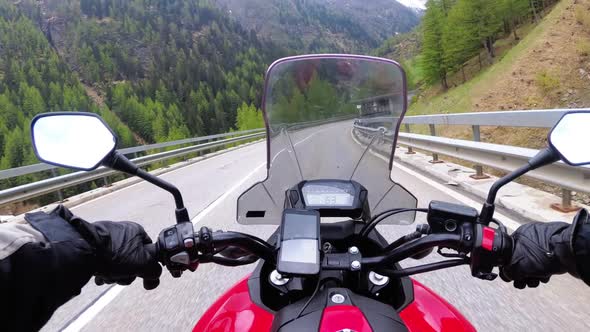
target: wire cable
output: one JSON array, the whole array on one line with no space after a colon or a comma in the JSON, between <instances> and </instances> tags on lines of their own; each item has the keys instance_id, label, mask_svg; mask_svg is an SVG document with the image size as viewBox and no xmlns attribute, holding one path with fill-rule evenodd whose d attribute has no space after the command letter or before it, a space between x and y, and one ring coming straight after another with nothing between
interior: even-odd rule
<instances>
[{"instance_id":1,"label":"wire cable","mask_svg":"<svg viewBox=\"0 0 590 332\"><path fill-rule=\"evenodd\" d=\"M299 312L295 319L297 319L301 316L304 311L309 305L316 295L319 290L322 283L320 278L318 278L318 283L317 281L316 287L313 292L311 296L307 301Z\"/></svg>"},{"instance_id":2,"label":"wire cable","mask_svg":"<svg viewBox=\"0 0 590 332\"><path fill-rule=\"evenodd\" d=\"M399 278L417 274L429 272L433 271L462 265L466 265L470 263L470 259L464 258L466 259L458 259L448 260L427 264L408 268L399 270L384 269L384 268L376 270L379 274L393 278Z\"/></svg>"},{"instance_id":3,"label":"wire cable","mask_svg":"<svg viewBox=\"0 0 590 332\"><path fill-rule=\"evenodd\" d=\"M396 209L385 210L378 214L373 216L369 221L368 223L364 225L359 234L362 236L362 235L366 233L366 229L368 228L370 224L378 218L386 214L402 210L401 208L394 208Z\"/></svg>"},{"instance_id":4,"label":"wire cable","mask_svg":"<svg viewBox=\"0 0 590 332\"><path fill-rule=\"evenodd\" d=\"M370 223L364 226L360 233L360 236L365 237L377 226L377 224L388 218L392 216L400 213L411 212L428 212L428 209L414 208L409 209L394 209L382 212L371 219Z\"/></svg>"}]
</instances>

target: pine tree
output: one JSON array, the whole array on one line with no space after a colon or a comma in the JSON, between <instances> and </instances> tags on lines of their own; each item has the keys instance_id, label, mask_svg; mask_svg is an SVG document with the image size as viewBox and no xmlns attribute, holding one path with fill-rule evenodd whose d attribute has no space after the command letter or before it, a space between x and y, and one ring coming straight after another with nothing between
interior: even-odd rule
<instances>
[{"instance_id":1,"label":"pine tree","mask_svg":"<svg viewBox=\"0 0 590 332\"><path fill-rule=\"evenodd\" d=\"M23 165L25 157L24 151L26 150L25 146L26 142L24 138L22 130L18 127L16 127L6 136L4 145L4 149L0 163L0 169L6 169L11 168Z\"/></svg>"},{"instance_id":2,"label":"pine tree","mask_svg":"<svg viewBox=\"0 0 590 332\"><path fill-rule=\"evenodd\" d=\"M464 28L470 35L475 36L486 50L490 58L495 57L495 53L494 44L496 36L502 25L501 12L501 7L499 1L479 0L458 0L456 5L464 8L463 13L465 14L464 23Z\"/></svg>"},{"instance_id":3,"label":"pine tree","mask_svg":"<svg viewBox=\"0 0 590 332\"><path fill-rule=\"evenodd\" d=\"M422 41L421 64L425 80L429 83L434 83L441 82L444 89L448 89L447 76L447 69L444 60L444 52L442 40L444 26L446 21L442 5L444 3L439 0L430 0L427 4L427 8L423 18L422 27Z\"/></svg>"},{"instance_id":4,"label":"pine tree","mask_svg":"<svg viewBox=\"0 0 590 332\"><path fill-rule=\"evenodd\" d=\"M520 39L517 33L517 22L522 18L528 15L530 10L530 5L528 0L503 0L501 5L502 15L506 21L507 20L514 35L515 41Z\"/></svg>"},{"instance_id":5,"label":"pine tree","mask_svg":"<svg viewBox=\"0 0 590 332\"><path fill-rule=\"evenodd\" d=\"M248 105L244 102L237 110L236 124L235 125L237 130L241 131L260 128L264 127L264 122L262 112L253 105L252 104Z\"/></svg>"},{"instance_id":6,"label":"pine tree","mask_svg":"<svg viewBox=\"0 0 590 332\"><path fill-rule=\"evenodd\" d=\"M45 111L45 104L42 96L38 89L34 87L29 86L26 82L21 82L19 90L21 101L22 110L26 116L31 117L36 115Z\"/></svg>"},{"instance_id":7,"label":"pine tree","mask_svg":"<svg viewBox=\"0 0 590 332\"><path fill-rule=\"evenodd\" d=\"M470 10L466 6L466 1L460 1L450 9L443 30L442 40L443 52L443 61L446 68L450 71L455 72L461 69L463 76L463 81L466 81L464 70L464 66L465 62L478 53L481 46L478 39L473 33L472 28L467 19L471 15L465 11Z\"/></svg>"}]
</instances>

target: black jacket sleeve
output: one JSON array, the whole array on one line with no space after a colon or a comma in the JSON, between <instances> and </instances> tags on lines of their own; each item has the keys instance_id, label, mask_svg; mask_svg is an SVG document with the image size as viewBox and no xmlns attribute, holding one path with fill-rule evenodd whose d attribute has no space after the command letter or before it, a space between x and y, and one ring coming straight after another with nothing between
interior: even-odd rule
<instances>
[{"instance_id":1,"label":"black jacket sleeve","mask_svg":"<svg viewBox=\"0 0 590 332\"><path fill-rule=\"evenodd\" d=\"M590 223L585 222L577 226L576 234L573 241L573 246L574 252L576 259L576 266L581 279L590 287Z\"/></svg>"},{"instance_id":2,"label":"black jacket sleeve","mask_svg":"<svg viewBox=\"0 0 590 332\"><path fill-rule=\"evenodd\" d=\"M46 241L31 242L23 245L9 256L0 261L0 285L2 328L7 331L30 331L39 330L49 319L57 308L76 295L80 294L81 289L89 280L94 272L95 258L92 248L64 218L69 211L63 207L59 207L49 214L43 212L27 214L25 218L33 227L44 235Z\"/></svg>"}]
</instances>

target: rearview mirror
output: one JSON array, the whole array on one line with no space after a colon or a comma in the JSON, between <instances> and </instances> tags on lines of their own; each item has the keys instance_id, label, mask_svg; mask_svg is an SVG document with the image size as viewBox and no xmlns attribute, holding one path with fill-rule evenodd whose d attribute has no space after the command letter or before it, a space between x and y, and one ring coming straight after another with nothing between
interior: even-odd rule
<instances>
[{"instance_id":1,"label":"rearview mirror","mask_svg":"<svg viewBox=\"0 0 590 332\"><path fill-rule=\"evenodd\" d=\"M590 111L586 110L584 111L573 111L565 113L553 128L548 136L549 147L540 151L523 166L506 175L494 183L490 189L487 199L482 208L478 222L487 225L492 221L494 212L496 195L500 188L530 171L534 170L561 160L570 165L575 166L590 164L590 149L586 146L590 140Z\"/></svg>"},{"instance_id":2,"label":"rearview mirror","mask_svg":"<svg viewBox=\"0 0 590 332\"><path fill-rule=\"evenodd\" d=\"M46 113L36 116L31 123L32 142L36 156L43 162L58 166L88 171L97 168L106 157L113 152L116 146L116 136L102 119L93 113L85 113L69 112L67 113Z\"/></svg>"},{"instance_id":3,"label":"rearview mirror","mask_svg":"<svg viewBox=\"0 0 590 332\"><path fill-rule=\"evenodd\" d=\"M554 127L550 133L548 139L550 147L557 152L562 160L568 164L575 166L590 164L590 148L587 146L590 141L590 111L575 111L566 113Z\"/></svg>"}]
</instances>

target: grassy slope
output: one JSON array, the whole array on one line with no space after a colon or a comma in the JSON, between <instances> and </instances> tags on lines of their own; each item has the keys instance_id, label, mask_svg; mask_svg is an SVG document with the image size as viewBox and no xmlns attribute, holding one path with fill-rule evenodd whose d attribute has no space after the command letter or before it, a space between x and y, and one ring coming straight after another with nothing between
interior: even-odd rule
<instances>
[{"instance_id":1,"label":"grassy slope","mask_svg":"<svg viewBox=\"0 0 590 332\"><path fill-rule=\"evenodd\" d=\"M577 22L575 12L580 9L587 9L590 4L590 0L577 0L578 5L573 5L574 0L563 0L531 30L525 26L524 30L530 30L522 40L511 49L502 55L500 60L478 74L466 83L453 88L446 92L435 96L422 98L410 108L409 115L472 112L506 110L590 106L590 79L579 75L580 68L590 72L590 59L577 51L578 45L589 38L589 27L585 27ZM483 128L482 137L485 141L529 147L542 147L546 130L536 129L515 130L511 128ZM438 132L446 137L470 138L471 134L469 128L451 127L441 127ZM544 73L556 83L548 89L541 87L538 76ZM419 132L424 132L424 128L415 128ZM507 42L503 39L499 44Z\"/></svg>"},{"instance_id":2,"label":"grassy slope","mask_svg":"<svg viewBox=\"0 0 590 332\"><path fill-rule=\"evenodd\" d=\"M500 110L500 108L482 109L476 101L479 97L482 91L490 91L490 87L500 80L501 73L508 71L523 54L532 47L531 45L536 43L540 35L549 29L549 22L550 14L538 25L531 31L517 44L511 49L501 56L501 60L479 72L471 79L465 83L452 88L446 92L437 94L429 98L422 98L409 109L408 115L437 114L446 114L485 111L491 111ZM470 138L471 132L469 128L458 126L442 126L438 128L438 134L444 136L466 139ZM497 135L489 132L489 128L484 128L482 133L484 140L486 136L490 137L492 142ZM419 133L428 134L427 127L418 127L414 129ZM553 13L557 12L560 8L555 8ZM495 132L501 128L494 128Z\"/></svg>"},{"instance_id":3,"label":"grassy slope","mask_svg":"<svg viewBox=\"0 0 590 332\"><path fill-rule=\"evenodd\" d=\"M455 113L472 112L477 110L473 108L472 98L475 91L480 91L492 82L498 79L500 73L507 70L514 64L515 60L522 56L524 52L530 48L536 41L542 33L546 32L551 23L550 18L560 12L566 1L562 1L548 16L544 18L540 24L534 29L514 47L506 53L502 60L484 70L466 83L451 89L447 92L425 100L421 100L410 108L409 115L426 114Z\"/></svg>"},{"instance_id":4,"label":"grassy slope","mask_svg":"<svg viewBox=\"0 0 590 332\"><path fill-rule=\"evenodd\" d=\"M528 109L590 107L590 57L579 50L583 44L590 43L590 0L562 0L536 27L526 26L521 33L524 37L518 44L502 55L497 62L478 74L466 83L453 88L444 93L429 97L436 88L426 92L425 96L410 108L408 115L452 113ZM540 148L546 145L547 129L482 127L482 140L488 142L534 148ZM471 127L457 126L437 126L437 135L465 139L472 139ZM556 83L548 89L542 87L539 77L542 73L554 79ZM551 192L559 190L528 179L520 182ZM576 18L576 12L587 12L588 24L580 24ZM428 127L413 126L412 132L428 134ZM446 156L445 160L470 166L470 164ZM498 175L499 173L490 169L485 171ZM574 197L586 201L588 197ZM503 39L500 44L507 42ZM529 31L525 36L523 32Z\"/></svg>"}]
</instances>

